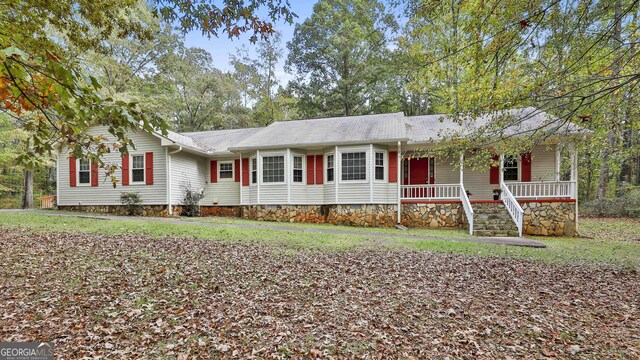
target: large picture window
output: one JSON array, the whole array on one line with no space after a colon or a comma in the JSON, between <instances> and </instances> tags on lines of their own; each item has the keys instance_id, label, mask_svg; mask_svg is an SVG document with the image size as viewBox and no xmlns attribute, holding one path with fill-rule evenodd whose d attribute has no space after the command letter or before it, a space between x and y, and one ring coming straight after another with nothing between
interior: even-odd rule
<instances>
[{"instance_id":1,"label":"large picture window","mask_svg":"<svg viewBox=\"0 0 640 360\"><path fill-rule=\"evenodd\" d=\"M132 182L144 182L145 178L144 177L145 166L144 161L145 163L144 155L133 155L132 158L132 165L131 170L132 178Z\"/></svg>"},{"instance_id":2,"label":"large picture window","mask_svg":"<svg viewBox=\"0 0 640 360\"><path fill-rule=\"evenodd\" d=\"M89 184L90 182L90 160L86 159L79 159L78 162L78 183L81 184Z\"/></svg>"},{"instance_id":3,"label":"large picture window","mask_svg":"<svg viewBox=\"0 0 640 360\"><path fill-rule=\"evenodd\" d=\"M263 176L263 183L273 183L284 182L285 175L284 174L284 156L266 156L262 158Z\"/></svg>"},{"instance_id":4,"label":"large picture window","mask_svg":"<svg viewBox=\"0 0 640 360\"><path fill-rule=\"evenodd\" d=\"M334 156L332 153L331 155L327 155L327 182L334 181Z\"/></svg>"},{"instance_id":5,"label":"large picture window","mask_svg":"<svg viewBox=\"0 0 640 360\"><path fill-rule=\"evenodd\" d=\"M378 180L384 180L384 153L380 152L376 152L375 155L375 179Z\"/></svg>"},{"instance_id":6,"label":"large picture window","mask_svg":"<svg viewBox=\"0 0 640 360\"><path fill-rule=\"evenodd\" d=\"M303 181L303 160L302 156L293 156L293 182L300 183L304 182Z\"/></svg>"},{"instance_id":7,"label":"large picture window","mask_svg":"<svg viewBox=\"0 0 640 360\"><path fill-rule=\"evenodd\" d=\"M341 176L342 180L346 181L355 180L366 180L366 152L351 152L349 153L342 153L342 159Z\"/></svg>"},{"instance_id":8,"label":"large picture window","mask_svg":"<svg viewBox=\"0 0 640 360\"><path fill-rule=\"evenodd\" d=\"M503 169L504 173L503 172L503 177L505 181L518 181L518 162L516 156L505 156L504 161Z\"/></svg>"},{"instance_id":9,"label":"large picture window","mask_svg":"<svg viewBox=\"0 0 640 360\"><path fill-rule=\"evenodd\" d=\"M219 165L219 179L223 180L226 179L232 179L233 177L233 162L220 162Z\"/></svg>"}]
</instances>

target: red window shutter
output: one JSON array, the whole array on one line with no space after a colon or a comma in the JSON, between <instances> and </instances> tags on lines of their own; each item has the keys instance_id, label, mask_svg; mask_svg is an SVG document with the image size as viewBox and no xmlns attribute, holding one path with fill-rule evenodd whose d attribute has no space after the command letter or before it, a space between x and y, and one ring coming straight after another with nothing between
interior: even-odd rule
<instances>
[{"instance_id":1,"label":"red window shutter","mask_svg":"<svg viewBox=\"0 0 640 360\"><path fill-rule=\"evenodd\" d=\"M129 184L129 156L127 155L123 155L122 158L122 185L124 186L128 186Z\"/></svg>"},{"instance_id":2,"label":"red window shutter","mask_svg":"<svg viewBox=\"0 0 640 360\"><path fill-rule=\"evenodd\" d=\"M526 182L530 182L532 177L531 174L531 154L532 153L528 152L521 156L521 181Z\"/></svg>"},{"instance_id":3,"label":"red window shutter","mask_svg":"<svg viewBox=\"0 0 640 360\"><path fill-rule=\"evenodd\" d=\"M153 168L153 152L146 152L145 155L145 169L146 185L153 185L154 183Z\"/></svg>"},{"instance_id":4,"label":"red window shutter","mask_svg":"<svg viewBox=\"0 0 640 360\"><path fill-rule=\"evenodd\" d=\"M490 169L490 184L499 184L500 180L500 166L494 166L492 165ZM493 160L499 162L500 158L498 155L494 155L496 156L493 156Z\"/></svg>"},{"instance_id":5,"label":"red window shutter","mask_svg":"<svg viewBox=\"0 0 640 360\"><path fill-rule=\"evenodd\" d=\"M398 153L396 152L389 152L389 183L395 183L399 180L397 178L398 160Z\"/></svg>"},{"instance_id":6,"label":"red window shutter","mask_svg":"<svg viewBox=\"0 0 640 360\"><path fill-rule=\"evenodd\" d=\"M247 158L243 158L242 161L242 185L245 186L249 186L249 178L250 172L249 163L249 159Z\"/></svg>"},{"instance_id":7,"label":"red window shutter","mask_svg":"<svg viewBox=\"0 0 640 360\"><path fill-rule=\"evenodd\" d=\"M76 165L76 161L75 157L71 156L69 158L69 169L70 183L70 187L76 187L77 183L76 184L77 178Z\"/></svg>"},{"instance_id":8,"label":"red window shutter","mask_svg":"<svg viewBox=\"0 0 640 360\"><path fill-rule=\"evenodd\" d=\"M316 155L315 160L315 168L316 172L315 174L316 176L315 183L319 185L323 184L323 168L324 170L323 163L323 155Z\"/></svg>"},{"instance_id":9,"label":"red window shutter","mask_svg":"<svg viewBox=\"0 0 640 360\"><path fill-rule=\"evenodd\" d=\"M314 155L307 155L307 185L311 185L315 184L315 175L314 171L315 167L315 159Z\"/></svg>"},{"instance_id":10,"label":"red window shutter","mask_svg":"<svg viewBox=\"0 0 640 360\"><path fill-rule=\"evenodd\" d=\"M234 181L236 182L240 182L240 160L238 159L237 158L234 162L234 170L233 168L234 174Z\"/></svg>"},{"instance_id":11,"label":"red window shutter","mask_svg":"<svg viewBox=\"0 0 640 360\"><path fill-rule=\"evenodd\" d=\"M217 183L217 161L215 160L211 160L210 163L210 182L213 183Z\"/></svg>"},{"instance_id":12,"label":"red window shutter","mask_svg":"<svg viewBox=\"0 0 640 360\"><path fill-rule=\"evenodd\" d=\"M90 175L91 181L91 186L93 187L97 187L98 185L98 164L92 162L91 165L91 171Z\"/></svg>"}]
</instances>

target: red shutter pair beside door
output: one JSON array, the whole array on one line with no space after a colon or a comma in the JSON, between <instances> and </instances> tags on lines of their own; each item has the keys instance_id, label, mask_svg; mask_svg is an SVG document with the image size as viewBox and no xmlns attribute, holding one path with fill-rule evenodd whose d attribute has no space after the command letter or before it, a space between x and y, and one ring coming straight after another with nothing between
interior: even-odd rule
<instances>
[{"instance_id":1,"label":"red shutter pair beside door","mask_svg":"<svg viewBox=\"0 0 640 360\"><path fill-rule=\"evenodd\" d=\"M323 155L321 154L319 155L307 155L307 185L323 185Z\"/></svg>"},{"instance_id":2,"label":"red shutter pair beside door","mask_svg":"<svg viewBox=\"0 0 640 360\"><path fill-rule=\"evenodd\" d=\"M521 156L521 182L530 182L532 178L531 171L532 167L531 154L529 151ZM499 184L500 174L500 167L498 163L498 166L491 166L490 171L490 184ZM500 157L496 155L493 158L493 160L499 163Z\"/></svg>"}]
</instances>

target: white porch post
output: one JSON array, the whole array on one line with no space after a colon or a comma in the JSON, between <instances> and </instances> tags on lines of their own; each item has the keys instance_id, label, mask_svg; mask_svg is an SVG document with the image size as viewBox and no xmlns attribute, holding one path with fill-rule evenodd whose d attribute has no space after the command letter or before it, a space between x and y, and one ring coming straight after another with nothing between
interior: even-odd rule
<instances>
[{"instance_id":1,"label":"white porch post","mask_svg":"<svg viewBox=\"0 0 640 360\"><path fill-rule=\"evenodd\" d=\"M242 195L243 189L243 170L242 153L240 153L239 156L239 169L235 169L240 172L239 175L240 180L239 187L239 200L241 206L243 203L243 193Z\"/></svg>"},{"instance_id":2,"label":"white porch post","mask_svg":"<svg viewBox=\"0 0 640 360\"><path fill-rule=\"evenodd\" d=\"M401 202L401 186L402 182L401 175L402 174L401 169L403 165L402 160L403 160L401 150L401 143L402 142L398 141L397 146L397 224L401 224L402 203Z\"/></svg>"},{"instance_id":3,"label":"white porch post","mask_svg":"<svg viewBox=\"0 0 640 360\"><path fill-rule=\"evenodd\" d=\"M290 148L287 148L286 153L286 158L284 163L285 179L287 186L287 204L291 204L291 193L292 171L290 170L293 166L290 166L292 161Z\"/></svg>"},{"instance_id":4,"label":"white porch post","mask_svg":"<svg viewBox=\"0 0 640 360\"><path fill-rule=\"evenodd\" d=\"M257 191L256 199L256 204L260 204L260 189L262 169L262 162L260 158L260 154L259 150L256 150L256 173L257 171L256 178L256 193Z\"/></svg>"},{"instance_id":5,"label":"white porch post","mask_svg":"<svg viewBox=\"0 0 640 360\"><path fill-rule=\"evenodd\" d=\"M561 159L561 153L558 144L556 144L555 159L555 179L556 181L560 181L560 177Z\"/></svg>"},{"instance_id":6,"label":"white porch post","mask_svg":"<svg viewBox=\"0 0 640 360\"><path fill-rule=\"evenodd\" d=\"M167 203L167 209L168 215L173 215L172 203L171 184L172 181L171 176L171 156L168 150L168 147L165 147L166 166L167 180L167 187L166 191Z\"/></svg>"},{"instance_id":7,"label":"white porch post","mask_svg":"<svg viewBox=\"0 0 640 360\"><path fill-rule=\"evenodd\" d=\"M572 196L575 200L575 225L576 233L579 233L578 224L579 224L578 219L578 161L577 150L574 143L571 147L571 178L573 191L572 192Z\"/></svg>"},{"instance_id":8,"label":"white porch post","mask_svg":"<svg viewBox=\"0 0 640 360\"><path fill-rule=\"evenodd\" d=\"M504 181L504 154L500 154L499 161L500 161L499 168L499 182L501 185Z\"/></svg>"},{"instance_id":9,"label":"white porch post","mask_svg":"<svg viewBox=\"0 0 640 360\"><path fill-rule=\"evenodd\" d=\"M370 160L369 167L368 171L370 175L369 178L369 202L373 204L373 196L374 188L373 190L375 171L375 157L374 153L373 144L369 144L369 158Z\"/></svg>"},{"instance_id":10,"label":"white porch post","mask_svg":"<svg viewBox=\"0 0 640 360\"><path fill-rule=\"evenodd\" d=\"M334 172L335 194L335 203L339 205L339 184L338 186L340 176L339 171L341 169L341 165L339 165L339 154L338 150L339 150L338 146L335 146L334 153Z\"/></svg>"},{"instance_id":11,"label":"white porch post","mask_svg":"<svg viewBox=\"0 0 640 360\"><path fill-rule=\"evenodd\" d=\"M464 180L463 182L464 176L464 172L463 168L464 162L464 153L461 153L460 156L460 173L459 180L460 178L460 183L463 187L464 184Z\"/></svg>"}]
</instances>

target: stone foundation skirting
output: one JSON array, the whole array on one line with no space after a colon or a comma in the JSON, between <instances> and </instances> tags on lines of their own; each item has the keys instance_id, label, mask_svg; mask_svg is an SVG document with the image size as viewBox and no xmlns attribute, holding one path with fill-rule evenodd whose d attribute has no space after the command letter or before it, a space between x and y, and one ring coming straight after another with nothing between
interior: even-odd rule
<instances>
[{"instance_id":1,"label":"stone foundation skirting","mask_svg":"<svg viewBox=\"0 0 640 360\"><path fill-rule=\"evenodd\" d=\"M466 220L464 216L464 210L461 202L453 202L451 203L433 203L425 204L419 203L403 204L402 213L402 224L408 227L431 228L462 228L466 227Z\"/></svg>"},{"instance_id":2,"label":"stone foundation skirting","mask_svg":"<svg viewBox=\"0 0 640 360\"><path fill-rule=\"evenodd\" d=\"M573 201L555 201L551 202L539 201L519 201L524 212L523 227L523 233L527 235L541 235L545 236L550 235L571 237L576 236L576 203Z\"/></svg>"},{"instance_id":3,"label":"stone foundation skirting","mask_svg":"<svg viewBox=\"0 0 640 360\"><path fill-rule=\"evenodd\" d=\"M397 204L335 204L333 205L254 205L232 206L201 206L201 216L241 217L247 219L266 221L320 223L365 227L394 227L397 221ZM535 235L576 236L576 203L571 201L519 201L524 211L523 233L527 235ZM463 228L467 226L462 204L458 202L449 203L402 203L401 224L413 228ZM58 206L59 210L124 215L129 215L129 209L122 205L73 205L71 206ZM166 217L168 213L166 205L142 205L136 215ZM179 216L182 212L182 206L173 206L173 214ZM495 206L503 206L500 202Z\"/></svg>"},{"instance_id":4,"label":"stone foundation skirting","mask_svg":"<svg viewBox=\"0 0 640 360\"><path fill-rule=\"evenodd\" d=\"M167 205L142 205L132 214L130 213L129 208L123 205L59 205L57 208L64 211L76 211L92 213L100 213L120 215L135 215L140 216L163 217L169 216L168 215Z\"/></svg>"},{"instance_id":5,"label":"stone foundation skirting","mask_svg":"<svg viewBox=\"0 0 640 360\"><path fill-rule=\"evenodd\" d=\"M252 220L286 222L324 223L338 225L366 227L394 227L397 222L397 205L391 204L335 204L333 205L248 205L240 207L241 217ZM448 203L444 204L402 204L401 223L406 226L428 228L462 228L465 222L461 203Z\"/></svg>"}]
</instances>

